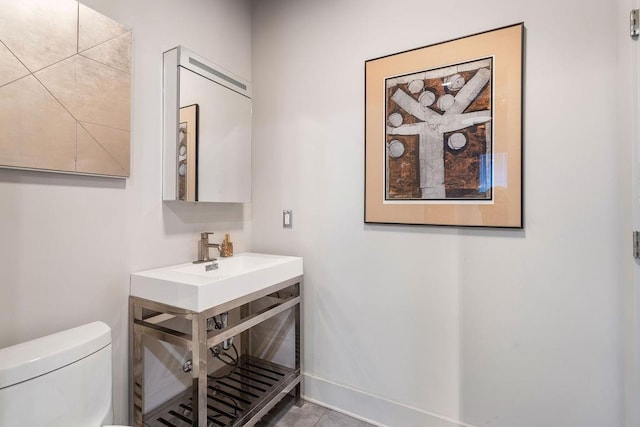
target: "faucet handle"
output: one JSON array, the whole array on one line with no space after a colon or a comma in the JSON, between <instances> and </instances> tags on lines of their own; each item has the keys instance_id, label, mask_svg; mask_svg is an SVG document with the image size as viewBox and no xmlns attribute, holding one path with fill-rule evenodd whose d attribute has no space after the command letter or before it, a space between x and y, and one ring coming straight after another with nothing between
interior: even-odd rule
<instances>
[{"instance_id":1,"label":"faucet handle","mask_svg":"<svg viewBox=\"0 0 640 427\"><path fill-rule=\"evenodd\" d=\"M202 232L201 234L201 238L202 240L206 240L208 243L209 237L207 236L215 234L212 232Z\"/></svg>"}]
</instances>

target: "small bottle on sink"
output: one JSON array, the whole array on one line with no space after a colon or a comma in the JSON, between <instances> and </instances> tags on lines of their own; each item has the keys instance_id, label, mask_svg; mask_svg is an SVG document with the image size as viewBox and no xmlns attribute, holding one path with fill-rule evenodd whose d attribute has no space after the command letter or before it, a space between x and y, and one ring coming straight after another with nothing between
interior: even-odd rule
<instances>
[{"instance_id":1,"label":"small bottle on sink","mask_svg":"<svg viewBox=\"0 0 640 427\"><path fill-rule=\"evenodd\" d=\"M220 245L220 253L221 257L228 257L233 256L233 243L230 241L229 234L225 234L225 238Z\"/></svg>"}]
</instances>

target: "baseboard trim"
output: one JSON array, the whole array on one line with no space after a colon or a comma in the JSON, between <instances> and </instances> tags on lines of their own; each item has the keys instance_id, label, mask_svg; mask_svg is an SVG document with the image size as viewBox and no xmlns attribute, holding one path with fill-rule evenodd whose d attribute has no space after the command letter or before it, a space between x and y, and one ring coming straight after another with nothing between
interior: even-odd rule
<instances>
[{"instance_id":1,"label":"baseboard trim","mask_svg":"<svg viewBox=\"0 0 640 427\"><path fill-rule=\"evenodd\" d=\"M304 399L311 402L379 427L477 427L441 415L416 408L347 386L306 373L304 377Z\"/></svg>"}]
</instances>

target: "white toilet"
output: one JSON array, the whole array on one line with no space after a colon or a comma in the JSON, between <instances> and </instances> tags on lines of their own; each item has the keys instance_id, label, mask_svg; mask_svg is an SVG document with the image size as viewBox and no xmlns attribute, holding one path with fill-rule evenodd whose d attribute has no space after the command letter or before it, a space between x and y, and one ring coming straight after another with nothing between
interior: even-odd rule
<instances>
[{"instance_id":1,"label":"white toilet","mask_svg":"<svg viewBox=\"0 0 640 427\"><path fill-rule=\"evenodd\" d=\"M89 324L2 349L0 349L0 427L32 426L55 427L98 427L108 425L113 421L112 396L112 369L110 328L102 322L94 322Z\"/></svg>"}]
</instances>

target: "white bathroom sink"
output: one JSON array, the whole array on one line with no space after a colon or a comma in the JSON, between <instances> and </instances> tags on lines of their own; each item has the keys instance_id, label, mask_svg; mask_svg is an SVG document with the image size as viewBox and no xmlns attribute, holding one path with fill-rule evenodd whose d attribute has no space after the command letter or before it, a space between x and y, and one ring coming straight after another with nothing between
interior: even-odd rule
<instances>
[{"instance_id":1,"label":"white bathroom sink","mask_svg":"<svg viewBox=\"0 0 640 427\"><path fill-rule=\"evenodd\" d=\"M130 295L166 304L199 312L260 290L303 274L303 258L297 257L252 253L240 253L228 258L217 258L218 269L208 271L206 267L212 262L199 264L187 263L144 271L131 274Z\"/></svg>"}]
</instances>

